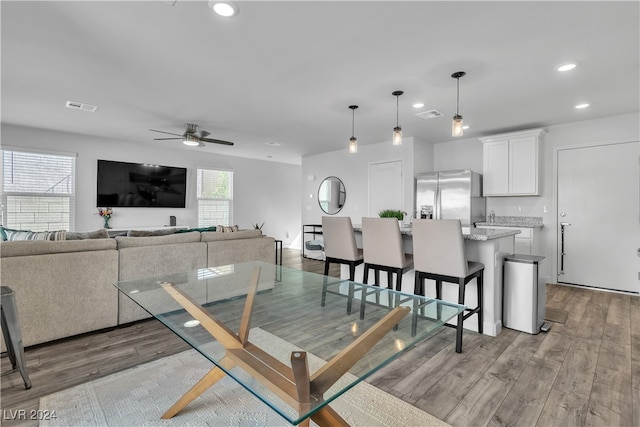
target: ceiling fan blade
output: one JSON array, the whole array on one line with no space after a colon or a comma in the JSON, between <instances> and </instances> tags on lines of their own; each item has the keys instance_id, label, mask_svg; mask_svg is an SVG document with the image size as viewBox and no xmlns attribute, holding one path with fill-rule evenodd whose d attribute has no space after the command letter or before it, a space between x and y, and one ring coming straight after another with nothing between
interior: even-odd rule
<instances>
[{"instance_id":1,"label":"ceiling fan blade","mask_svg":"<svg viewBox=\"0 0 640 427\"><path fill-rule=\"evenodd\" d=\"M194 133L194 135L201 139L206 137L211 134L210 133L206 131L202 130L203 131L198 131Z\"/></svg>"},{"instance_id":2,"label":"ceiling fan blade","mask_svg":"<svg viewBox=\"0 0 640 427\"><path fill-rule=\"evenodd\" d=\"M152 129L149 129L150 131L162 133L171 135L180 136L182 137L183 136L182 134L178 134L164 131Z\"/></svg>"},{"instance_id":3,"label":"ceiling fan blade","mask_svg":"<svg viewBox=\"0 0 640 427\"><path fill-rule=\"evenodd\" d=\"M181 137L179 138L155 138L152 140L182 140L183 138Z\"/></svg>"},{"instance_id":4,"label":"ceiling fan blade","mask_svg":"<svg viewBox=\"0 0 640 427\"><path fill-rule=\"evenodd\" d=\"M235 144L232 142L222 140L206 138L200 138L200 140L205 142L214 143L225 145L233 146Z\"/></svg>"}]
</instances>

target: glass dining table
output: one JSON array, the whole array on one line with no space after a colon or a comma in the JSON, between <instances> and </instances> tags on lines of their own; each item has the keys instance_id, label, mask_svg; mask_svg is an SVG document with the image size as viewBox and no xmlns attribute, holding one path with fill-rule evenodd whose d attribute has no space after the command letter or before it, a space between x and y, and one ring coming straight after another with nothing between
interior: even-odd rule
<instances>
[{"instance_id":1,"label":"glass dining table","mask_svg":"<svg viewBox=\"0 0 640 427\"><path fill-rule=\"evenodd\" d=\"M431 335L463 310L464 306L391 290L261 262L250 262L200 269L162 276L119 282L115 286L211 362L213 368L166 412L161 418L173 418L192 401L225 376L230 377L292 424L308 425L310 419L320 425L347 424L329 404L360 382Z\"/></svg>"}]
</instances>

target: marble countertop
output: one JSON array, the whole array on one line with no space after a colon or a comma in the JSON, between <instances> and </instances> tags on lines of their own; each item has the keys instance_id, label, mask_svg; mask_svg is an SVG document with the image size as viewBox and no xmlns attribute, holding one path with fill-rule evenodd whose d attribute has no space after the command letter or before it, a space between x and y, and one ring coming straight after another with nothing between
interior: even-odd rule
<instances>
[{"instance_id":1,"label":"marble countertop","mask_svg":"<svg viewBox=\"0 0 640 427\"><path fill-rule=\"evenodd\" d=\"M539 228L543 227L542 217L511 216L495 216L495 222L491 223L487 221L483 222L477 222L475 226L507 227L532 228Z\"/></svg>"},{"instance_id":2,"label":"marble countertop","mask_svg":"<svg viewBox=\"0 0 640 427\"><path fill-rule=\"evenodd\" d=\"M462 227L463 237L466 240L487 241L515 235L520 234L519 230L492 228L481 229L473 227ZM412 236L412 228L409 226L403 226L400 230L402 235L408 236ZM355 232L361 232L362 228L360 224L357 224L353 226Z\"/></svg>"}]
</instances>

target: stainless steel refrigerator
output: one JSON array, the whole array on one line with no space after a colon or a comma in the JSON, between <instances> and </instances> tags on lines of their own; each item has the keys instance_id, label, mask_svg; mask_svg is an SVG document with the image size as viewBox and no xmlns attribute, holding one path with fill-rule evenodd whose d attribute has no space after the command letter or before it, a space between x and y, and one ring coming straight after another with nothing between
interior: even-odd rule
<instances>
[{"instance_id":1,"label":"stainless steel refrigerator","mask_svg":"<svg viewBox=\"0 0 640 427\"><path fill-rule=\"evenodd\" d=\"M482 195L482 175L467 169L425 173L416 175L416 217L421 218L446 219L459 219L464 227L470 227L476 222L486 221L485 212L485 199Z\"/></svg>"}]
</instances>

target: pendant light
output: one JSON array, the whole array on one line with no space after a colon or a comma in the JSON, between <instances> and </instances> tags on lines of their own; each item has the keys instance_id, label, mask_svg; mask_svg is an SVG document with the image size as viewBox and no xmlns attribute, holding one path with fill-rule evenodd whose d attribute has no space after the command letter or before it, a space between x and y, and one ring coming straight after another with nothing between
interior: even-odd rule
<instances>
[{"instance_id":1,"label":"pendant light","mask_svg":"<svg viewBox=\"0 0 640 427\"><path fill-rule=\"evenodd\" d=\"M453 118L452 125L452 136L456 137L463 136L463 117L459 113L459 79L465 75L466 73L462 71L452 73L451 77L457 79L457 93L456 110L456 114Z\"/></svg>"},{"instance_id":2,"label":"pendant light","mask_svg":"<svg viewBox=\"0 0 640 427\"><path fill-rule=\"evenodd\" d=\"M352 105L348 107L348 108L352 110L352 135L349 141L348 150L348 154L353 154L357 153L357 140L354 134L355 109L359 108L358 107L357 105Z\"/></svg>"},{"instance_id":3,"label":"pendant light","mask_svg":"<svg viewBox=\"0 0 640 427\"><path fill-rule=\"evenodd\" d=\"M403 94L403 91L395 91L391 94L396 97L397 102L396 109L396 127L393 129L392 142L394 146L402 145L402 130L398 123L399 122L398 118L399 100L399 96Z\"/></svg>"}]
</instances>

